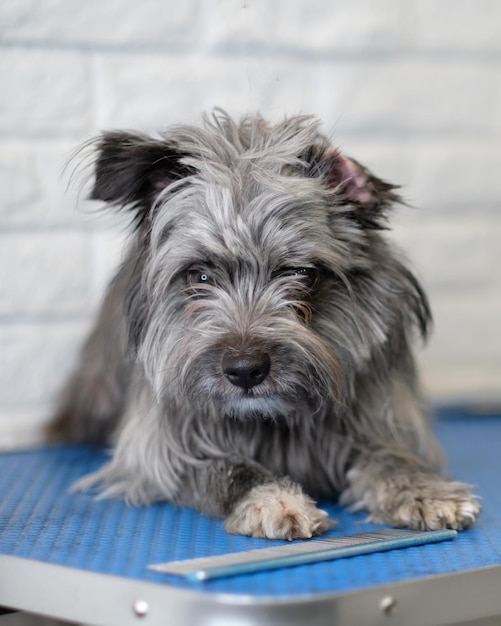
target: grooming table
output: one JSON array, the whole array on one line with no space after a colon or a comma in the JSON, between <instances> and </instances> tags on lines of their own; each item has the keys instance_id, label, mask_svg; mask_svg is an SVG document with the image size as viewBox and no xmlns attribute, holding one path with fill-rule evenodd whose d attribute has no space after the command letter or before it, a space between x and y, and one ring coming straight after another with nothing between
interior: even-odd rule
<instances>
[{"instance_id":1,"label":"grooming table","mask_svg":"<svg viewBox=\"0 0 501 626\"><path fill-rule=\"evenodd\" d=\"M429 625L447 624L501 614L501 415L474 415L460 408L439 409L435 430L448 455L448 470L455 478L477 485L476 493L482 496L483 510L475 526L451 541L211 581L193 582L147 570L148 564L279 545L286 543L225 534L221 523L189 509L161 503L146 507L126 506L122 501L108 500L95 501L89 494L69 494L69 487L81 476L99 467L107 459L105 450L72 446L0 454L0 606L100 626L126 626L143 622L150 626L328 625L382 624ZM321 503L338 522L328 535L345 535L384 528L366 522L364 512L354 514L331 503Z\"/></svg>"}]
</instances>

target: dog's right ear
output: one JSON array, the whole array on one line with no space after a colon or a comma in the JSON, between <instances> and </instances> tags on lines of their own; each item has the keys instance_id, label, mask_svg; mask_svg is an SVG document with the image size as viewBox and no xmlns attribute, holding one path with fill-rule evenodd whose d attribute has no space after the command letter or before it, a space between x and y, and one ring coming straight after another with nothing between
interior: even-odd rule
<instances>
[{"instance_id":1,"label":"dog's right ear","mask_svg":"<svg viewBox=\"0 0 501 626\"><path fill-rule=\"evenodd\" d=\"M142 134L120 131L109 131L102 134L95 142L97 153L95 161L95 181L89 199L101 200L117 206L126 206L135 209L140 223L149 211L156 197L167 185L192 173L192 169L182 163L182 158L188 155L179 152L173 143L159 139L154 139Z\"/></svg>"}]
</instances>

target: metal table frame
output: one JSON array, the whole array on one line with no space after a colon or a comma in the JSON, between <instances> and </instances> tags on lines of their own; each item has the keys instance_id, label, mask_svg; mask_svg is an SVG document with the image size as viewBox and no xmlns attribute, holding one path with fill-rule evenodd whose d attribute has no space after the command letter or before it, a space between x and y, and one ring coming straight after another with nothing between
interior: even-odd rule
<instances>
[{"instance_id":1,"label":"metal table frame","mask_svg":"<svg viewBox=\"0 0 501 626\"><path fill-rule=\"evenodd\" d=\"M408 626L437 626L501 615L501 565L444 575L439 575L372 587L348 593L292 597L272 597L205 593L137 580L102 574L15 557L2 555L0 559L0 604L7 607L70 621L76 621L97 626L133 626L143 621L150 626L252 626L336 626L404 624Z\"/></svg>"}]
</instances>

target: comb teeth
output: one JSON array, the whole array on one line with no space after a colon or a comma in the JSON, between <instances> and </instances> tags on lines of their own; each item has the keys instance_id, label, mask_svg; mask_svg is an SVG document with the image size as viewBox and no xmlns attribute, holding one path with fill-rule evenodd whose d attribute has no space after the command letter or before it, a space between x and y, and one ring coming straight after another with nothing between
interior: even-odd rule
<instances>
[{"instance_id":1,"label":"comb teeth","mask_svg":"<svg viewBox=\"0 0 501 626\"><path fill-rule=\"evenodd\" d=\"M453 530L431 531L421 531L388 529L374 532L368 532L338 537L300 541L289 544L220 555L149 565L148 569L159 572L181 576L193 581L199 581L279 568L289 566L323 561L398 548L435 542L454 538L457 533Z\"/></svg>"}]
</instances>

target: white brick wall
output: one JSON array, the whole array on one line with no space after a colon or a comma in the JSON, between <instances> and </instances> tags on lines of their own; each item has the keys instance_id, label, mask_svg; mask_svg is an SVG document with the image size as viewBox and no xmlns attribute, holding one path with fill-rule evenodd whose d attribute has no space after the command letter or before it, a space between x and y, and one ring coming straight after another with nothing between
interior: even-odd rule
<instances>
[{"instance_id":1,"label":"white brick wall","mask_svg":"<svg viewBox=\"0 0 501 626\"><path fill-rule=\"evenodd\" d=\"M0 7L0 446L35 442L62 379L66 375L122 247L124 227L114 217L91 214L95 207L78 196L78 184L66 190L73 166L60 173L75 147L104 127L125 127L153 131L173 122L198 120L200 113L218 104L236 115L258 110L275 121L287 113L315 113L323 119L325 131L345 150L388 179L402 184L404 197L418 209L398 209L394 238L404 247L429 290L436 317L435 335L422 357L423 378L431 397L501 395L501 182L501 3L494 0L253 0L2 0Z\"/></svg>"}]
</instances>

